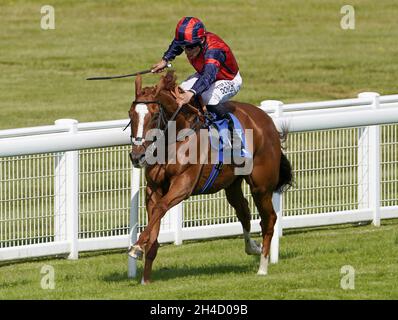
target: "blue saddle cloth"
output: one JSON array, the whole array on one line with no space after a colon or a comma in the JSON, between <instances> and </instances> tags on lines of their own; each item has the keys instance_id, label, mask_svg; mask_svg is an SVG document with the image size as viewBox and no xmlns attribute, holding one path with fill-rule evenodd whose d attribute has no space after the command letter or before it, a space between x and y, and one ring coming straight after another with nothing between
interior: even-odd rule
<instances>
[{"instance_id":1,"label":"blue saddle cloth","mask_svg":"<svg viewBox=\"0 0 398 320\"><path fill-rule=\"evenodd\" d=\"M209 126L213 126L217 131L220 138L219 140L210 138L210 141L212 148L217 149L221 151L225 149L225 146L231 146L232 144L230 138L230 134L228 126L228 120L224 118L219 119L215 113L211 113L213 117L214 121L208 124ZM250 158L252 157L251 153L246 150L246 143L245 139L244 130L238 118L231 113L228 113L233 121L233 127L235 131L239 137L242 143L242 147L240 150L239 156L245 158Z\"/></svg>"},{"instance_id":2,"label":"blue saddle cloth","mask_svg":"<svg viewBox=\"0 0 398 320\"><path fill-rule=\"evenodd\" d=\"M229 132L228 123L228 119L218 119L216 114L210 113L214 120L207 123L209 130L209 138L211 147L218 150L218 163L213 165L211 172L209 176L204 185L200 191L200 193L204 193L211 187L218 176L221 170L222 166L225 161L226 154L224 151L226 146L231 146L232 144L229 137L230 133ZM231 113L229 113L233 121L234 130L238 134L240 139L242 143L242 148L240 148L240 152L239 156L246 158L251 158L252 156L250 152L246 151L246 144L244 132L243 128L239 120ZM211 133L211 129L212 127L216 129L219 135L216 135L217 139L214 138Z\"/></svg>"}]
</instances>

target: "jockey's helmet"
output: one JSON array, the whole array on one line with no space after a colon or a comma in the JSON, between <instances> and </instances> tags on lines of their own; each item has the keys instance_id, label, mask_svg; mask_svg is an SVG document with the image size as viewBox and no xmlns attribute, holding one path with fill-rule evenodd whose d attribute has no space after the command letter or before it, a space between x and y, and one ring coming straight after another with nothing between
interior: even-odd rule
<instances>
[{"instance_id":1,"label":"jockey's helmet","mask_svg":"<svg viewBox=\"0 0 398 320\"><path fill-rule=\"evenodd\" d=\"M175 41L178 45L183 46L188 46L192 45L199 44L204 37L206 32L204 24L197 18L193 17L183 17L178 23L176 27L175 36Z\"/></svg>"}]
</instances>

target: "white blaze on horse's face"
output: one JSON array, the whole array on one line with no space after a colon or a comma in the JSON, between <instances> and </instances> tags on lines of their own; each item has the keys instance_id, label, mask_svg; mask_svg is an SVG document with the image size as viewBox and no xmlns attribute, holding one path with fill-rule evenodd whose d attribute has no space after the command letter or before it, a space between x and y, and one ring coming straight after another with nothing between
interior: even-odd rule
<instances>
[{"instance_id":1,"label":"white blaze on horse's face","mask_svg":"<svg viewBox=\"0 0 398 320\"><path fill-rule=\"evenodd\" d=\"M142 103L138 103L135 108L135 110L137 113L139 118L138 121L138 125L137 132L136 136L132 138L132 142L136 145L141 145L146 141L143 137L143 133L145 118L146 114L149 112L148 109L147 105Z\"/></svg>"}]
</instances>

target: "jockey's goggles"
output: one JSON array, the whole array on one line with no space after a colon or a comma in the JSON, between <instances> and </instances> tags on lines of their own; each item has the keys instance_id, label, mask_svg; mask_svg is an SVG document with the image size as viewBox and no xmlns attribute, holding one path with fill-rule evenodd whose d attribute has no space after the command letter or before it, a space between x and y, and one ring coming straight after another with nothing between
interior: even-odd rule
<instances>
[{"instance_id":1,"label":"jockey's goggles","mask_svg":"<svg viewBox=\"0 0 398 320\"><path fill-rule=\"evenodd\" d=\"M191 50L201 45L201 42L196 42L198 43L195 43L183 46L184 50L185 49Z\"/></svg>"}]
</instances>

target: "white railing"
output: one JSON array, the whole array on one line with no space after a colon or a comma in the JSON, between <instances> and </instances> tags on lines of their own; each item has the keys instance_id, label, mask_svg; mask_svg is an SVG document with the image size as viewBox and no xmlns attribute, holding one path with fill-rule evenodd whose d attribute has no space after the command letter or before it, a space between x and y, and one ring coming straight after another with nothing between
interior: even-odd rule
<instances>
[{"instance_id":1,"label":"white railing","mask_svg":"<svg viewBox=\"0 0 398 320\"><path fill-rule=\"evenodd\" d=\"M79 251L128 247L146 223L143 195L144 181L141 170L131 169L128 157L129 129L122 131L129 120L83 123L63 119L50 126L0 131L0 260L6 260L47 255L66 254L71 259L77 259ZM382 96L372 93L363 93L356 99L284 105L278 101L263 101L260 106L270 114L278 127L287 126L290 132L287 153L293 167L297 185L283 196L283 208L281 198L273 202L280 207L276 235L281 235L283 229L370 220L377 226L382 218L398 218L398 128L394 123L398 123L398 95ZM159 240L179 244L186 240L241 234L242 230L231 207L227 205L224 192L213 195L193 197L170 210L163 220ZM259 232L258 217L247 185L243 185L253 214L252 231ZM277 262L278 236L274 236L272 261ZM134 275L134 264L129 275Z\"/></svg>"}]
</instances>

